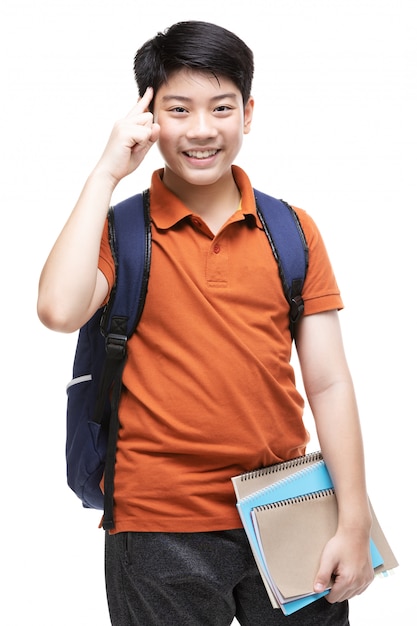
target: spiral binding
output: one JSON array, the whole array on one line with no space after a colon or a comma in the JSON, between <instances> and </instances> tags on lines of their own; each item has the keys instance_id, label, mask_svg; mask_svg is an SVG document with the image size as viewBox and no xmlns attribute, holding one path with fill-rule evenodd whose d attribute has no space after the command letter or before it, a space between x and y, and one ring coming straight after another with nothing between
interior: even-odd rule
<instances>
[{"instance_id":1,"label":"spiral binding","mask_svg":"<svg viewBox=\"0 0 417 626\"><path fill-rule=\"evenodd\" d=\"M325 497L334 496L335 492L333 488L329 488L324 490L321 490L275 502L257 506L253 509L257 511L262 511L285 507L291 505L302 503L308 501L316 500Z\"/></svg>"},{"instance_id":2,"label":"spiral binding","mask_svg":"<svg viewBox=\"0 0 417 626\"><path fill-rule=\"evenodd\" d=\"M321 451L315 451L299 457L273 465L248 472L239 476L242 482L256 478L260 476L278 473L283 470L291 468L301 467L310 463L322 460L323 459Z\"/></svg>"}]
</instances>

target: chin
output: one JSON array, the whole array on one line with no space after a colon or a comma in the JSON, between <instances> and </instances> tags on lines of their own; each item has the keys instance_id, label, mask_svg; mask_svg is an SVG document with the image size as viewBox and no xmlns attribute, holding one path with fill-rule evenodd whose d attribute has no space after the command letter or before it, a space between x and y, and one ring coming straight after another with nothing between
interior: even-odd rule
<instances>
[{"instance_id":1,"label":"chin","mask_svg":"<svg viewBox=\"0 0 417 626\"><path fill-rule=\"evenodd\" d=\"M213 185L217 183L223 179L231 174L231 165L226 169L218 170L214 171L210 169L205 169L195 170L191 172L183 172L183 176L184 181L190 184L197 185Z\"/></svg>"}]
</instances>

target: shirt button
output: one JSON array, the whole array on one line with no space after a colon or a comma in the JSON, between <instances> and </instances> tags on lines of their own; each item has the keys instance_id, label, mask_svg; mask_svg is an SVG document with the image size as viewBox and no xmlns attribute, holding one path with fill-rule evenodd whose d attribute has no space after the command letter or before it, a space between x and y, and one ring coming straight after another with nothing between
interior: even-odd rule
<instances>
[{"instance_id":1,"label":"shirt button","mask_svg":"<svg viewBox=\"0 0 417 626\"><path fill-rule=\"evenodd\" d=\"M214 253L217 254L219 253L221 248L220 249L220 245L216 244L213 249Z\"/></svg>"},{"instance_id":2,"label":"shirt button","mask_svg":"<svg viewBox=\"0 0 417 626\"><path fill-rule=\"evenodd\" d=\"M200 220L194 217L193 216L192 221L196 226L201 226L201 224Z\"/></svg>"}]
</instances>

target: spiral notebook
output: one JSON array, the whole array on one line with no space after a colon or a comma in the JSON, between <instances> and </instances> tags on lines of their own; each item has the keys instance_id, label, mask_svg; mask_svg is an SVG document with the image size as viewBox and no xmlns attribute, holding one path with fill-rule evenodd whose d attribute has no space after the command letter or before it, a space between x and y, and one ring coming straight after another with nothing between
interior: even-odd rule
<instances>
[{"instance_id":1,"label":"spiral notebook","mask_svg":"<svg viewBox=\"0 0 417 626\"><path fill-rule=\"evenodd\" d=\"M327 594L329 589L319 595L313 592L312 585L323 547L329 538L333 535L337 525L337 504L332 482L320 452L315 452L296 459L232 478L237 498L237 507L259 569L272 604L276 608L280 607L287 616ZM371 506L373 521L370 546L373 565L376 573L387 572L398 565Z\"/></svg>"}]
</instances>

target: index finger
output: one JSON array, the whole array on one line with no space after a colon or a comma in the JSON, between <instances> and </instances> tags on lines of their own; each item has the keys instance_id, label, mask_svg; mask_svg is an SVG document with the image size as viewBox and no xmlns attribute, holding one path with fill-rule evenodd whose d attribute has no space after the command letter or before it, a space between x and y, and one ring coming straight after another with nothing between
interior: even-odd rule
<instances>
[{"instance_id":1,"label":"index finger","mask_svg":"<svg viewBox=\"0 0 417 626\"><path fill-rule=\"evenodd\" d=\"M153 96L153 89L150 87L148 87L142 97L139 97L136 103L128 113L126 117L136 116L136 115L149 112L149 105L152 100Z\"/></svg>"},{"instance_id":2,"label":"index finger","mask_svg":"<svg viewBox=\"0 0 417 626\"><path fill-rule=\"evenodd\" d=\"M139 105L140 103L143 107L142 111L147 111L151 102L153 98L154 93L153 88L149 86L144 93L142 97L139 97L138 102Z\"/></svg>"}]
</instances>

